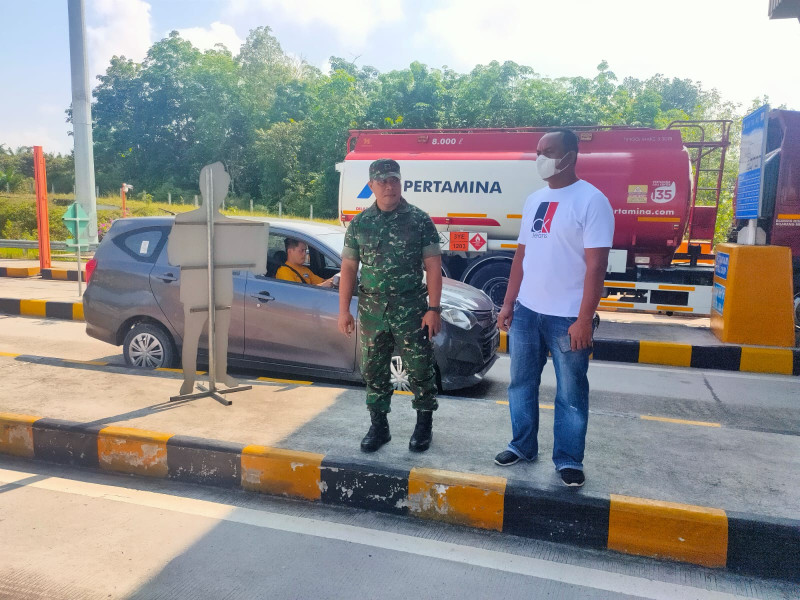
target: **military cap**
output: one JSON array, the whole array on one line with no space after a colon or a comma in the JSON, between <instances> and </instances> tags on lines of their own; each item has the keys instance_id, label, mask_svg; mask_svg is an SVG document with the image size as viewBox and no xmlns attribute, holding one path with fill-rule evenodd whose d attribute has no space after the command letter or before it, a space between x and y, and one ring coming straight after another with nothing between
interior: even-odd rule
<instances>
[{"instance_id":1,"label":"military cap","mask_svg":"<svg viewBox=\"0 0 800 600\"><path fill-rule=\"evenodd\" d=\"M378 159L371 163L369 170L369 176L370 180L377 180L381 181L393 177L400 179L400 166L395 160L389 159Z\"/></svg>"}]
</instances>

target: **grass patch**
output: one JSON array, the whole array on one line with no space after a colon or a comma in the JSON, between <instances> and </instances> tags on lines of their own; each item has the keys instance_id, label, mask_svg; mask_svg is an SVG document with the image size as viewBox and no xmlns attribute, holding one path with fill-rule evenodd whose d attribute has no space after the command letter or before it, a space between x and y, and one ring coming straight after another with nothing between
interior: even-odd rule
<instances>
[{"instance_id":1,"label":"grass patch","mask_svg":"<svg viewBox=\"0 0 800 600\"><path fill-rule=\"evenodd\" d=\"M38 239L35 195L26 193L0 193L0 239L21 239L34 240ZM194 204L164 203L131 199L126 201L126 212L128 217L162 216L167 214L185 212L196 209ZM62 218L67 207L74 202L74 194L53 194L48 203L50 239L54 241L64 241L71 236L62 223ZM102 235L114 220L122 217L121 199L118 195L97 197L97 205L104 207L97 210L98 229ZM277 214L269 211L263 206L255 206L253 212L237 207L235 200L223 213L229 216L259 216L273 218L278 218ZM10 249L0 249L0 258L38 258L38 250ZM338 225L338 219L313 219L314 222ZM283 214L284 218L308 220L302 216Z\"/></svg>"}]
</instances>

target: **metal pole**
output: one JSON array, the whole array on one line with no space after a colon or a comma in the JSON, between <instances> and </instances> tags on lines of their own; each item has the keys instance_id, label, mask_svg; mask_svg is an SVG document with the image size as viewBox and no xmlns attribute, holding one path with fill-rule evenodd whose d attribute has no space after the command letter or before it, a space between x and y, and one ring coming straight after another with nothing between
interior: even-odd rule
<instances>
[{"instance_id":1,"label":"metal pole","mask_svg":"<svg viewBox=\"0 0 800 600\"><path fill-rule=\"evenodd\" d=\"M89 243L98 242L92 131L91 104L91 91L85 40L84 0L68 0L68 10L72 95L72 117L74 144L75 200L81 205L89 218L88 231Z\"/></svg>"},{"instance_id":2,"label":"metal pole","mask_svg":"<svg viewBox=\"0 0 800 600\"><path fill-rule=\"evenodd\" d=\"M75 240L78 245L76 247L77 269L78 273L78 296L81 297L82 295L81 259L80 248L80 244L78 239L79 235L76 235L76 240ZM78 222L76 219L76 232Z\"/></svg>"},{"instance_id":3,"label":"metal pole","mask_svg":"<svg viewBox=\"0 0 800 600\"><path fill-rule=\"evenodd\" d=\"M168 192L168 205L171 205L172 203L171 196L171 192Z\"/></svg>"},{"instance_id":4,"label":"metal pole","mask_svg":"<svg viewBox=\"0 0 800 600\"><path fill-rule=\"evenodd\" d=\"M216 392L215 371L216 367L215 346L215 312L214 261L214 217L213 180L212 170L208 168L205 183L207 192L205 196L206 206L207 228L208 309L208 337L209 375L209 391Z\"/></svg>"},{"instance_id":5,"label":"metal pole","mask_svg":"<svg viewBox=\"0 0 800 600\"><path fill-rule=\"evenodd\" d=\"M79 244L77 251L77 255L78 287L78 294L80 298L82 295L82 271L81 252L81 248Z\"/></svg>"},{"instance_id":6,"label":"metal pole","mask_svg":"<svg viewBox=\"0 0 800 600\"><path fill-rule=\"evenodd\" d=\"M253 200L251 197L250 202L250 213L253 213Z\"/></svg>"},{"instance_id":7,"label":"metal pole","mask_svg":"<svg viewBox=\"0 0 800 600\"><path fill-rule=\"evenodd\" d=\"M310 220L313 220L313 205L310 205Z\"/></svg>"},{"instance_id":8,"label":"metal pole","mask_svg":"<svg viewBox=\"0 0 800 600\"><path fill-rule=\"evenodd\" d=\"M278 204L278 216L281 217L282 215L282 204L280 201Z\"/></svg>"},{"instance_id":9,"label":"metal pole","mask_svg":"<svg viewBox=\"0 0 800 600\"><path fill-rule=\"evenodd\" d=\"M196 195L194 195L194 206L197 207L198 205L198 196Z\"/></svg>"}]
</instances>

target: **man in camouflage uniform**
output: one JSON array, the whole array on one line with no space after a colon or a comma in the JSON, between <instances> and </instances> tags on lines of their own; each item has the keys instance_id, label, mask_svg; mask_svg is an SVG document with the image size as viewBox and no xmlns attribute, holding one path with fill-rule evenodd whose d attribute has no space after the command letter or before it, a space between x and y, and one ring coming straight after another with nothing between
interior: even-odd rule
<instances>
[{"instance_id":1,"label":"man in camouflage uniform","mask_svg":"<svg viewBox=\"0 0 800 600\"><path fill-rule=\"evenodd\" d=\"M349 307L360 261L362 266L359 288L360 340L362 353L361 368L367 387L367 402L372 424L361 444L362 451L373 452L391 439L387 417L393 392L390 377L390 363L394 348L398 346L414 395L412 406L417 410L417 423L409 444L411 451L426 451L432 440L432 412L438 407L433 349L430 339L441 330L440 303L442 283L439 237L434 224L428 215L402 198L399 163L390 159L379 159L369 166L369 186L376 197L376 202L353 219L345 236L340 286L339 330L349 337L355 328ZM427 287L423 279L423 262L425 267Z\"/></svg>"}]
</instances>

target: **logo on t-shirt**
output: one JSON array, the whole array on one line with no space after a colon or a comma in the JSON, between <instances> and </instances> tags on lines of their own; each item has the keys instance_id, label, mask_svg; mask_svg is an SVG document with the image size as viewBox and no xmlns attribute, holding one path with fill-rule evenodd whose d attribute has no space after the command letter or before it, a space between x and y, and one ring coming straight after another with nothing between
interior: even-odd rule
<instances>
[{"instance_id":1,"label":"logo on t-shirt","mask_svg":"<svg viewBox=\"0 0 800 600\"><path fill-rule=\"evenodd\" d=\"M558 206L558 202L545 202L540 203L533 220L531 230L535 237L546 237L550 232L552 221Z\"/></svg>"}]
</instances>

